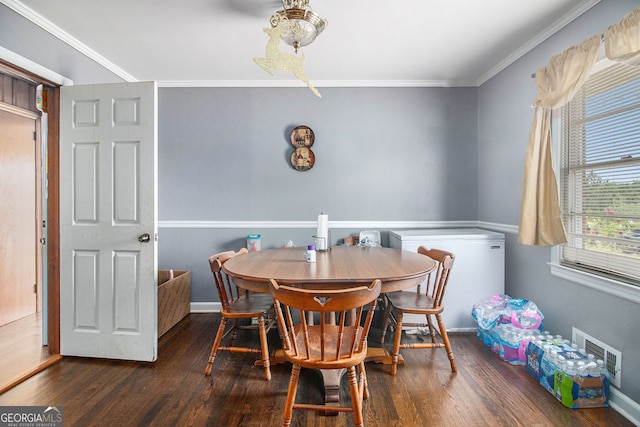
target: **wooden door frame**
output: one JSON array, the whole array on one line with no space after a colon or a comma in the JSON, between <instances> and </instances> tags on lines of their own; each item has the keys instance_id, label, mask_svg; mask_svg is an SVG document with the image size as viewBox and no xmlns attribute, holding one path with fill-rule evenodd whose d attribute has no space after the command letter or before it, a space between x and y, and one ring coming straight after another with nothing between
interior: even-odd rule
<instances>
[{"instance_id":1,"label":"wooden door frame","mask_svg":"<svg viewBox=\"0 0 640 427\"><path fill-rule=\"evenodd\" d=\"M56 86L47 88L48 95L47 100L48 114L47 137L48 135L47 162L48 190L47 205L47 255L48 259L47 268L47 281L48 329L48 346L49 354L60 354L60 219L59 210L60 206L59 153L59 122L60 100L60 88Z\"/></svg>"},{"instance_id":2,"label":"wooden door frame","mask_svg":"<svg viewBox=\"0 0 640 427\"><path fill-rule=\"evenodd\" d=\"M46 167L48 180L47 213L47 291L48 348L49 354L60 354L60 226L59 203L60 190L59 175L59 132L60 90L59 85L44 78L0 59L0 71L17 76L37 84L41 84L45 87L47 98L46 104L48 117L47 134L48 141L47 148L47 163Z\"/></svg>"}]
</instances>

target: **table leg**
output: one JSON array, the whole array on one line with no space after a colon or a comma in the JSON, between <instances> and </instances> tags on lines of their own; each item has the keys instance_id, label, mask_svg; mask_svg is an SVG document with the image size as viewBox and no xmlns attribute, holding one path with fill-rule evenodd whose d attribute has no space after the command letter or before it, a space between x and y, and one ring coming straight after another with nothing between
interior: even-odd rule
<instances>
[{"instance_id":1,"label":"table leg","mask_svg":"<svg viewBox=\"0 0 640 427\"><path fill-rule=\"evenodd\" d=\"M284 352L282 349L278 349L274 351L272 351L269 361L270 359L270 366L273 366L279 364L285 363L286 361L284 357ZM261 359L258 359L254 362L254 366L260 367L264 366Z\"/></svg>"},{"instance_id":2,"label":"table leg","mask_svg":"<svg viewBox=\"0 0 640 427\"><path fill-rule=\"evenodd\" d=\"M335 406L339 406L339 395L341 378L346 371L346 369L337 369L333 370L318 370L322 377L325 397L324 400L326 405ZM285 363L286 361L283 355L283 350L280 349L273 352L270 361L271 366L280 363ZM339 411L323 411L324 415L329 416L336 416ZM263 366L262 360L259 359L254 362L254 366Z\"/></svg>"},{"instance_id":3,"label":"table leg","mask_svg":"<svg viewBox=\"0 0 640 427\"><path fill-rule=\"evenodd\" d=\"M365 362L369 362L382 363L389 366L392 362L392 357L390 353L384 348L378 348L368 347ZM398 357L398 364L404 364L404 360L401 354Z\"/></svg>"},{"instance_id":4,"label":"table leg","mask_svg":"<svg viewBox=\"0 0 640 427\"><path fill-rule=\"evenodd\" d=\"M346 371L346 369L337 369L333 370L318 370L322 376L325 393L325 405L334 406L339 406L339 394L341 378ZM329 416L336 416L339 411L324 411L324 415Z\"/></svg>"}]
</instances>

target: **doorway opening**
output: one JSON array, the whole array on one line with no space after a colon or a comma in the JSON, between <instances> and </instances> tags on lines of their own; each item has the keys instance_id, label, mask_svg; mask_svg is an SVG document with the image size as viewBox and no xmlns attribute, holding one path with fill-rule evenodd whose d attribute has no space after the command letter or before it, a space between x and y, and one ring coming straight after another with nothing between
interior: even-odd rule
<instances>
[{"instance_id":1,"label":"doorway opening","mask_svg":"<svg viewBox=\"0 0 640 427\"><path fill-rule=\"evenodd\" d=\"M0 375L0 393L58 359L48 346L48 326L47 271L47 181L47 117L46 90L35 80L0 62L0 197L3 201L0 208L0 260L3 266L0 270L0 303L2 309L0 313L0 364L4 367Z\"/></svg>"}]
</instances>

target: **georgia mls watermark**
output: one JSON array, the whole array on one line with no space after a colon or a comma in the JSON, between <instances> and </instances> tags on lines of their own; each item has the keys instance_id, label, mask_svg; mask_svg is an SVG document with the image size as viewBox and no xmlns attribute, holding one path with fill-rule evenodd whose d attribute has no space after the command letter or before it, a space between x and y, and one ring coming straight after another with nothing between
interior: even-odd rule
<instances>
[{"instance_id":1,"label":"georgia mls watermark","mask_svg":"<svg viewBox=\"0 0 640 427\"><path fill-rule=\"evenodd\" d=\"M0 406L0 427L63 427L63 411L61 406Z\"/></svg>"}]
</instances>

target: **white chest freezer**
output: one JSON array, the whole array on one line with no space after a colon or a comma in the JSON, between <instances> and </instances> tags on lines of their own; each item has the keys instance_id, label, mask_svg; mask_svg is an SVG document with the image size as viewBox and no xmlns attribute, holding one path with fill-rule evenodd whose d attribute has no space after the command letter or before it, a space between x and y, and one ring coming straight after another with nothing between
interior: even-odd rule
<instances>
[{"instance_id":1,"label":"white chest freezer","mask_svg":"<svg viewBox=\"0 0 640 427\"><path fill-rule=\"evenodd\" d=\"M477 326L471 315L473 305L494 295L504 293L504 234L475 228L462 228L458 229L426 229L389 231L389 245L393 248L397 248L414 252L422 245L428 248L437 248L449 251L455 254L455 260L445 295L443 318L447 331L454 332L468 332L475 331ZM427 323L423 315L405 315L405 322L416 323Z\"/></svg>"}]
</instances>

